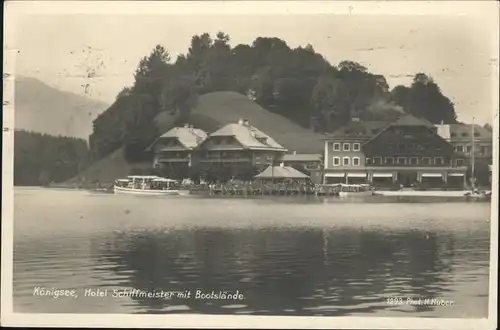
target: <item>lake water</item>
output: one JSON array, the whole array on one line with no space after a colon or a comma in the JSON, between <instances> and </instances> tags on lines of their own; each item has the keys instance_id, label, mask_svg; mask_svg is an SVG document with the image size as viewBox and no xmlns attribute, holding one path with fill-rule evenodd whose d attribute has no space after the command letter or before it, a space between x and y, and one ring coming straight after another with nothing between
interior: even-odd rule
<instances>
[{"instance_id":1,"label":"lake water","mask_svg":"<svg viewBox=\"0 0 500 330\"><path fill-rule=\"evenodd\" d=\"M14 312L115 313L182 313L292 315L439 317L487 318L489 269L490 202L419 202L371 198L367 200L299 198L250 199L240 198L144 197L34 188L16 188L14 208ZM124 294L133 289L148 293L172 292L193 293L189 297L172 293L170 299ZM75 297L53 297L40 295L40 288L76 290ZM205 293L238 293L237 299L195 299L196 290ZM440 298L454 306L419 305L407 303L409 297L416 299ZM105 297L85 296L87 289L108 293ZM403 297L404 303L389 304L388 298Z\"/></svg>"}]
</instances>

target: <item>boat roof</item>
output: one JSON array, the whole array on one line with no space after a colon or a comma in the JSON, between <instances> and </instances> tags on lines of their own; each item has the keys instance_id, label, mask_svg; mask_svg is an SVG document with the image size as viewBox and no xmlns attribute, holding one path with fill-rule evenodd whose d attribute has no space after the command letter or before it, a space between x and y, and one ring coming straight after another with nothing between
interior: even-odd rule
<instances>
[{"instance_id":1,"label":"boat roof","mask_svg":"<svg viewBox=\"0 0 500 330\"><path fill-rule=\"evenodd\" d=\"M153 179L153 181L158 182L177 182L177 180L165 178L155 178L157 179Z\"/></svg>"},{"instance_id":2,"label":"boat roof","mask_svg":"<svg viewBox=\"0 0 500 330\"><path fill-rule=\"evenodd\" d=\"M150 175L132 175L127 177L130 179L155 179L159 178L158 176Z\"/></svg>"},{"instance_id":3,"label":"boat roof","mask_svg":"<svg viewBox=\"0 0 500 330\"><path fill-rule=\"evenodd\" d=\"M129 179L118 179L115 181L124 182L129 182Z\"/></svg>"}]
</instances>

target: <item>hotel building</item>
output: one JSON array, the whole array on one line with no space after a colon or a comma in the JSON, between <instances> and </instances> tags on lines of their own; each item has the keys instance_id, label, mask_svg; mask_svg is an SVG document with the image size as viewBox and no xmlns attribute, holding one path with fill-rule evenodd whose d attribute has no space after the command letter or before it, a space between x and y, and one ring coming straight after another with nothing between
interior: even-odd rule
<instances>
[{"instance_id":1,"label":"hotel building","mask_svg":"<svg viewBox=\"0 0 500 330\"><path fill-rule=\"evenodd\" d=\"M416 184L439 187L445 185L451 187L461 188L465 183L465 177L466 167L460 154L455 153L454 147L437 133L437 128L427 121L421 120L411 115L404 115L394 122L361 122L355 119L335 132L325 140L324 179L324 183L368 183L378 186L392 186L397 185L410 186Z\"/></svg>"}]
</instances>

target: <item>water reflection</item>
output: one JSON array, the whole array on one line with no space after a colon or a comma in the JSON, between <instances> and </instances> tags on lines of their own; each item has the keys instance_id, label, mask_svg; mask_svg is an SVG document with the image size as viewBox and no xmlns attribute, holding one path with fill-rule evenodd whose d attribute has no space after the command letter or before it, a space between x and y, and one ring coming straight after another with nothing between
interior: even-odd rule
<instances>
[{"instance_id":1,"label":"water reflection","mask_svg":"<svg viewBox=\"0 0 500 330\"><path fill-rule=\"evenodd\" d=\"M314 229L222 230L210 228L199 228L191 230L155 230L114 234L101 249L102 263L113 263L117 277L127 273L127 286L144 290L184 291L189 290L242 292L245 298L232 311L241 311L254 314L335 315L348 315L352 312L373 312L377 310L391 308L386 302L386 298L396 295L431 297L442 296L447 290L444 276L451 271L450 266L442 262L439 254L453 245L454 237L418 231L402 231L384 235L379 232L350 229L340 229L333 231ZM220 314L229 312L226 307L235 305L235 301L217 300L174 299L170 300L133 298L149 312L164 310L169 306L186 306L193 312ZM415 311L434 307L416 307Z\"/></svg>"}]
</instances>

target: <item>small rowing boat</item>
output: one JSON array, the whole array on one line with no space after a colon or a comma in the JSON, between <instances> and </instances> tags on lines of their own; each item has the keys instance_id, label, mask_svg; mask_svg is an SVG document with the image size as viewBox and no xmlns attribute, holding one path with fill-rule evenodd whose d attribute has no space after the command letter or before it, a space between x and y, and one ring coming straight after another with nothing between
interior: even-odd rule
<instances>
[{"instance_id":1,"label":"small rowing boat","mask_svg":"<svg viewBox=\"0 0 500 330\"><path fill-rule=\"evenodd\" d=\"M114 186L114 194L125 194L157 196L166 195L179 195L179 182L176 180L156 176L142 175L135 175L131 176L128 176L127 179L116 179Z\"/></svg>"}]
</instances>

